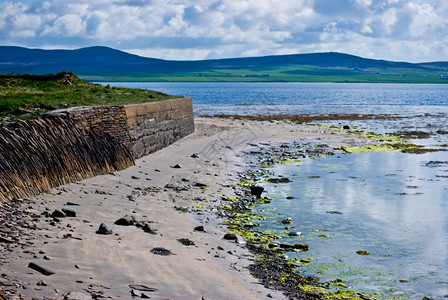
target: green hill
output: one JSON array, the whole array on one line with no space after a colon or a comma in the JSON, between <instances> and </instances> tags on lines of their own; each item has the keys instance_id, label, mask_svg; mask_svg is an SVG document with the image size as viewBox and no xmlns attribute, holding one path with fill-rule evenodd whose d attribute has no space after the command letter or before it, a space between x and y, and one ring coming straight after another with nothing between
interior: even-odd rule
<instances>
[{"instance_id":1,"label":"green hill","mask_svg":"<svg viewBox=\"0 0 448 300\"><path fill-rule=\"evenodd\" d=\"M92 47L73 50L52 50L30 49L18 47L2 46L0 50L0 74L15 73L46 74L64 71L71 71L88 80L99 81L295 81L318 82L391 82L428 83L448 83L448 62L411 63L369 59L341 53L320 53L222 59L191 61L173 61L142 57L106 47Z\"/></svg>"}]
</instances>

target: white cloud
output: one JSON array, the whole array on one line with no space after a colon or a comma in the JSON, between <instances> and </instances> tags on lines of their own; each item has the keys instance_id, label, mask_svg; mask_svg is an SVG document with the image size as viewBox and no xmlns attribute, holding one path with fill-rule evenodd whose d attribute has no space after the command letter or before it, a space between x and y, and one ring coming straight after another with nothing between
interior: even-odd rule
<instances>
[{"instance_id":1,"label":"white cloud","mask_svg":"<svg viewBox=\"0 0 448 300\"><path fill-rule=\"evenodd\" d=\"M0 38L6 43L37 47L65 46L71 48L100 44L123 49L132 49L133 53L150 54L157 57L183 59L198 59L208 57L222 57L277 54L319 51L341 51L364 56L416 61L425 60L447 60L448 4L447 0L340 0L344 7L335 6L333 0L285 0L281 1L267 0L151 0L80 0L69 3L58 0L35 1L19 0L0 3ZM403 45L410 51L402 51Z\"/></svg>"}]
</instances>

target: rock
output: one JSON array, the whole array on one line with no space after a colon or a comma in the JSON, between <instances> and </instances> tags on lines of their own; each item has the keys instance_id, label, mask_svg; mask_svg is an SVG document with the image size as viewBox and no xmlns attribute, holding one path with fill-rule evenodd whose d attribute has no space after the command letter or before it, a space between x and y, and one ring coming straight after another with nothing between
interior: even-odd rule
<instances>
[{"instance_id":1,"label":"rock","mask_svg":"<svg viewBox=\"0 0 448 300\"><path fill-rule=\"evenodd\" d=\"M73 209L67 208L62 208L62 212L66 214L67 217L76 217L76 213Z\"/></svg>"},{"instance_id":2,"label":"rock","mask_svg":"<svg viewBox=\"0 0 448 300\"><path fill-rule=\"evenodd\" d=\"M323 292L319 290L315 289L317 290L313 290L306 292L306 295L313 298L321 298L323 294Z\"/></svg>"},{"instance_id":3,"label":"rock","mask_svg":"<svg viewBox=\"0 0 448 300\"><path fill-rule=\"evenodd\" d=\"M370 255L371 253L367 251L363 250L359 250L355 252L359 255L360 255L367 256L365 255Z\"/></svg>"},{"instance_id":4,"label":"rock","mask_svg":"<svg viewBox=\"0 0 448 300\"><path fill-rule=\"evenodd\" d=\"M270 248L278 248L280 245L280 243L276 242L270 242L268 246Z\"/></svg>"},{"instance_id":5,"label":"rock","mask_svg":"<svg viewBox=\"0 0 448 300\"><path fill-rule=\"evenodd\" d=\"M30 268L36 271L37 271L42 274L48 276L55 274L55 272L48 269L33 262L30 262L28 266Z\"/></svg>"},{"instance_id":6,"label":"rock","mask_svg":"<svg viewBox=\"0 0 448 300\"><path fill-rule=\"evenodd\" d=\"M178 164L175 165L170 168L180 169L183 168Z\"/></svg>"},{"instance_id":7,"label":"rock","mask_svg":"<svg viewBox=\"0 0 448 300\"><path fill-rule=\"evenodd\" d=\"M279 246L280 248L284 250L289 251L295 250L295 247L292 245L285 244L281 243Z\"/></svg>"},{"instance_id":8,"label":"rock","mask_svg":"<svg viewBox=\"0 0 448 300\"><path fill-rule=\"evenodd\" d=\"M338 211L328 211L325 213L332 214L336 214L341 215L344 214Z\"/></svg>"},{"instance_id":9,"label":"rock","mask_svg":"<svg viewBox=\"0 0 448 300\"><path fill-rule=\"evenodd\" d=\"M158 290L155 288L148 287L144 285L136 284L129 284L129 287L132 289L139 291L154 292Z\"/></svg>"},{"instance_id":10,"label":"rock","mask_svg":"<svg viewBox=\"0 0 448 300\"><path fill-rule=\"evenodd\" d=\"M138 180L141 178L136 176L131 176L131 179Z\"/></svg>"},{"instance_id":11,"label":"rock","mask_svg":"<svg viewBox=\"0 0 448 300\"><path fill-rule=\"evenodd\" d=\"M64 300L91 300L92 298L92 296L90 295L84 294L86 293L76 292L73 291L69 293L64 297Z\"/></svg>"},{"instance_id":12,"label":"rock","mask_svg":"<svg viewBox=\"0 0 448 300\"><path fill-rule=\"evenodd\" d=\"M350 130L350 126L346 125L344 125L343 128L345 130Z\"/></svg>"},{"instance_id":13,"label":"rock","mask_svg":"<svg viewBox=\"0 0 448 300\"><path fill-rule=\"evenodd\" d=\"M261 186L252 186L250 187L251 191L251 194L259 198L264 190L265 189Z\"/></svg>"},{"instance_id":14,"label":"rock","mask_svg":"<svg viewBox=\"0 0 448 300\"><path fill-rule=\"evenodd\" d=\"M284 224L291 224L292 223L292 219L290 218L289 218L282 220L281 223Z\"/></svg>"},{"instance_id":15,"label":"rock","mask_svg":"<svg viewBox=\"0 0 448 300\"><path fill-rule=\"evenodd\" d=\"M113 232L111 228L107 225L105 223L101 223L101 225L100 225L98 230L96 232L97 234L108 235L112 234Z\"/></svg>"},{"instance_id":16,"label":"rock","mask_svg":"<svg viewBox=\"0 0 448 300\"><path fill-rule=\"evenodd\" d=\"M154 248L150 251L154 254L164 256L174 255L174 253L173 253L169 250L164 248L158 247Z\"/></svg>"},{"instance_id":17,"label":"rock","mask_svg":"<svg viewBox=\"0 0 448 300\"><path fill-rule=\"evenodd\" d=\"M191 240L187 238L181 238L176 240L178 241L178 242L186 246L195 246L195 243Z\"/></svg>"},{"instance_id":18,"label":"rock","mask_svg":"<svg viewBox=\"0 0 448 300\"><path fill-rule=\"evenodd\" d=\"M15 241L13 240L12 239L0 236L0 242L5 243L12 243Z\"/></svg>"},{"instance_id":19,"label":"rock","mask_svg":"<svg viewBox=\"0 0 448 300\"><path fill-rule=\"evenodd\" d=\"M295 231L290 231L289 233L288 231L288 236L299 236L303 233Z\"/></svg>"},{"instance_id":20,"label":"rock","mask_svg":"<svg viewBox=\"0 0 448 300\"><path fill-rule=\"evenodd\" d=\"M56 218L65 218L66 216L66 214L62 211L58 210L54 210L52 214L51 213L51 217Z\"/></svg>"},{"instance_id":21,"label":"rock","mask_svg":"<svg viewBox=\"0 0 448 300\"><path fill-rule=\"evenodd\" d=\"M226 240L230 240L237 241L238 239L237 235L234 233L226 233L223 238Z\"/></svg>"},{"instance_id":22,"label":"rock","mask_svg":"<svg viewBox=\"0 0 448 300\"><path fill-rule=\"evenodd\" d=\"M196 187L205 188L209 186L203 183L196 182L195 184L194 182L194 186Z\"/></svg>"},{"instance_id":23,"label":"rock","mask_svg":"<svg viewBox=\"0 0 448 300\"><path fill-rule=\"evenodd\" d=\"M196 226L194 229L194 231L203 232L205 232L205 230L204 226L200 225L201 226Z\"/></svg>"},{"instance_id":24,"label":"rock","mask_svg":"<svg viewBox=\"0 0 448 300\"><path fill-rule=\"evenodd\" d=\"M199 158L199 154L195 153L194 152L191 156L191 158Z\"/></svg>"},{"instance_id":25,"label":"rock","mask_svg":"<svg viewBox=\"0 0 448 300\"><path fill-rule=\"evenodd\" d=\"M68 202L64 205L71 206L79 206L81 205L73 202Z\"/></svg>"},{"instance_id":26,"label":"rock","mask_svg":"<svg viewBox=\"0 0 448 300\"><path fill-rule=\"evenodd\" d=\"M170 183L167 184L163 187L167 189L169 188L170 189L175 189L176 187L174 184Z\"/></svg>"},{"instance_id":27,"label":"rock","mask_svg":"<svg viewBox=\"0 0 448 300\"><path fill-rule=\"evenodd\" d=\"M267 181L271 183L286 183L290 182L290 179L286 177L281 177L277 178L268 178Z\"/></svg>"},{"instance_id":28,"label":"rock","mask_svg":"<svg viewBox=\"0 0 448 300\"><path fill-rule=\"evenodd\" d=\"M115 225L127 226L131 226L135 224L136 222L135 218L134 217L129 215L125 215L125 216L119 219L114 222Z\"/></svg>"},{"instance_id":29,"label":"rock","mask_svg":"<svg viewBox=\"0 0 448 300\"><path fill-rule=\"evenodd\" d=\"M159 230L155 228L149 223L146 223L142 228L143 231L153 234L156 234L156 230L157 231Z\"/></svg>"},{"instance_id":30,"label":"rock","mask_svg":"<svg viewBox=\"0 0 448 300\"><path fill-rule=\"evenodd\" d=\"M45 281L41 280L37 283L37 286L48 286L48 285Z\"/></svg>"},{"instance_id":31,"label":"rock","mask_svg":"<svg viewBox=\"0 0 448 300\"><path fill-rule=\"evenodd\" d=\"M300 243L296 243L293 245L296 250L307 251L309 250L309 245Z\"/></svg>"}]
</instances>

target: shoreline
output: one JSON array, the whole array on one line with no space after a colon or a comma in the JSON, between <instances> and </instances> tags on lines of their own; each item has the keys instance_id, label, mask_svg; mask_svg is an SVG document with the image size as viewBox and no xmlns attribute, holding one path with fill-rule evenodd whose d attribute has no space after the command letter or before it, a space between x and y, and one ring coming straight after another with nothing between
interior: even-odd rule
<instances>
[{"instance_id":1,"label":"shoreline","mask_svg":"<svg viewBox=\"0 0 448 300\"><path fill-rule=\"evenodd\" d=\"M315 126L283 124L267 122L227 120L207 118L195 118L196 132L157 152L137 160L136 165L125 170L59 187L48 193L23 201L15 211L16 219L2 225L2 236L11 239L12 243L1 243L0 258L3 273L0 279L0 290L13 299L22 294L24 298L89 299L94 296L124 298L145 294L153 299L255 299L265 298L284 299L282 292L265 288L250 273L247 268L256 258L244 245L223 239L224 235L230 232L224 223L226 219L218 216L224 199L235 196L236 186L240 181L238 174L247 167L239 153L255 145L267 146L296 140L322 142L335 145L358 143L367 139ZM77 217L52 217L53 212L62 208L74 210ZM53 271L54 275L46 276L28 267L31 262ZM128 214L136 220L129 226L121 226L113 223ZM100 235L95 233L102 222L114 230L112 235ZM162 256L159 249L169 250L173 255ZM142 285L156 290L142 291ZM1 203L5 210L7 204Z\"/></svg>"}]
</instances>

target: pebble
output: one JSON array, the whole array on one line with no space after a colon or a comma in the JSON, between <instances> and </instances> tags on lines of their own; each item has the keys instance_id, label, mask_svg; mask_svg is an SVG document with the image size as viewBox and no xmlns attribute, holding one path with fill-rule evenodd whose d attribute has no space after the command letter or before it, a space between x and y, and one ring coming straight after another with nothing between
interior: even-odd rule
<instances>
[{"instance_id":1,"label":"pebble","mask_svg":"<svg viewBox=\"0 0 448 300\"><path fill-rule=\"evenodd\" d=\"M51 217L56 218L65 218L66 216L66 214L62 211L58 210L54 210L52 214L51 213Z\"/></svg>"},{"instance_id":2,"label":"pebble","mask_svg":"<svg viewBox=\"0 0 448 300\"><path fill-rule=\"evenodd\" d=\"M76 212L72 209L66 208L62 208L62 212L65 213L66 216L69 217L76 217Z\"/></svg>"},{"instance_id":3,"label":"pebble","mask_svg":"<svg viewBox=\"0 0 448 300\"><path fill-rule=\"evenodd\" d=\"M203 232L205 232L205 230L204 226L200 225L201 226L196 226L194 229L194 231Z\"/></svg>"},{"instance_id":4,"label":"pebble","mask_svg":"<svg viewBox=\"0 0 448 300\"><path fill-rule=\"evenodd\" d=\"M129 215L125 215L125 216L115 221L114 224L124 226L130 226L135 224L136 222L135 218L134 217Z\"/></svg>"},{"instance_id":5,"label":"pebble","mask_svg":"<svg viewBox=\"0 0 448 300\"><path fill-rule=\"evenodd\" d=\"M96 232L97 234L108 235L113 233L112 229L107 225L105 223L101 223L101 225L100 225L98 230Z\"/></svg>"},{"instance_id":6,"label":"pebble","mask_svg":"<svg viewBox=\"0 0 448 300\"><path fill-rule=\"evenodd\" d=\"M232 233L226 233L223 238L226 240L232 240L237 241L238 239L236 234Z\"/></svg>"}]
</instances>

